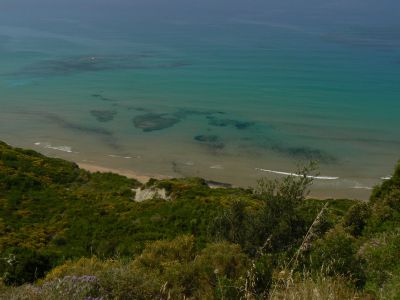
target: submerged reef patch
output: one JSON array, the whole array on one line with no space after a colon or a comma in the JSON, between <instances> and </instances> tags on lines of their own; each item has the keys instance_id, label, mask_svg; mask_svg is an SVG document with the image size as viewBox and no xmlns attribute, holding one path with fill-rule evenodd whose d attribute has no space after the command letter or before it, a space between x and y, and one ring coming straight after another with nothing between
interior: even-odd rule
<instances>
[{"instance_id":1,"label":"submerged reef patch","mask_svg":"<svg viewBox=\"0 0 400 300\"><path fill-rule=\"evenodd\" d=\"M178 111L174 113L175 116L182 119L183 118L185 118L189 116L202 116L211 117L214 115L221 115L225 114L225 112L219 111L206 110L204 111L200 110L186 109L179 109Z\"/></svg>"},{"instance_id":2,"label":"submerged reef patch","mask_svg":"<svg viewBox=\"0 0 400 300\"><path fill-rule=\"evenodd\" d=\"M48 76L67 75L75 73L86 72L92 72L108 70L113 69L117 67L115 61L108 59L110 58L95 56L81 56L77 57L72 57L62 58L50 60L44 60L28 66L20 70L19 74L25 75L42 76Z\"/></svg>"},{"instance_id":3,"label":"submerged reef patch","mask_svg":"<svg viewBox=\"0 0 400 300\"><path fill-rule=\"evenodd\" d=\"M148 113L152 113L155 112L151 109L143 107L130 105L128 104L120 103L116 103L112 105L114 106L128 111L134 111Z\"/></svg>"},{"instance_id":4,"label":"submerged reef patch","mask_svg":"<svg viewBox=\"0 0 400 300\"><path fill-rule=\"evenodd\" d=\"M316 161L327 164L336 163L338 158L322 150L313 148L307 146L299 147L295 147L279 145L272 145L271 149L276 152L282 154L289 156L297 160Z\"/></svg>"},{"instance_id":5,"label":"submerged reef patch","mask_svg":"<svg viewBox=\"0 0 400 300\"><path fill-rule=\"evenodd\" d=\"M128 110L133 110L141 112L145 112L149 113L153 110L141 107L124 106L120 105L118 106L124 107Z\"/></svg>"},{"instance_id":6,"label":"submerged reef patch","mask_svg":"<svg viewBox=\"0 0 400 300\"><path fill-rule=\"evenodd\" d=\"M154 55L152 55L137 53L139 54L125 55L87 55L67 57L61 57L48 60L42 60L24 67L15 73L9 75L18 76L25 76L44 77L68 75L86 72L93 72L113 70L147 69L169 69L185 67L189 65L189 63L180 61L172 60L168 58L162 57L160 62L160 57L156 57L153 61Z\"/></svg>"},{"instance_id":7,"label":"submerged reef patch","mask_svg":"<svg viewBox=\"0 0 400 300\"><path fill-rule=\"evenodd\" d=\"M91 96L94 98L100 99L100 100L108 102L117 102L115 101L117 100L113 99L106 97L102 96L104 95L98 94L92 94Z\"/></svg>"},{"instance_id":8,"label":"submerged reef patch","mask_svg":"<svg viewBox=\"0 0 400 300\"><path fill-rule=\"evenodd\" d=\"M96 118L97 121L102 122L107 122L112 121L117 113L116 111L110 110L91 110L90 112L92 116Z\"/></svg>"},{"instance_id":9,"label":"submerged reef patch","mask_svg":"<svg viewBox=\"0 0 400 300\"><path fill-rule=\"evenodd\" d=\"M146 114L137 116L133 118L133 123L136 128L144 130L142 131L144 132L148 132L162 130L173 126L179 122L180 120L177 118L173 116L166 114L162 114L148 113Z\"/></svg>"},{"instance_id":10,"label":"submerged reef patch","mask_svg":"<svg viewBox=\"0 0 400 300\"><path fill-rule=\"evenodd\" d=\"M112 136L113 134L112 132L106 129L99 127L95 127L74 123L56 115L48 115L47 118L51 121L64 128L82 132L106 136Z\"/></svg>"},{"instance_id":11,"label":"submerged reef patch","mask_svg":"<svg viewBox=\"0 0 400 300\"><path fill-rule=\"evenodd\" d=\"M219 137L215 135L198 135L194 137L195 140L201 142L213 143L218 141L219 139Z\"/></svg>"},{"instance_id":12,"label":"submerged reef patch","mask_svg":"<svg viewBox=\"0 0 400 300\"><path fill-rule=\"evenodd\" d=\"M242 121L231 119L223 119L217 118L214 116L209 116L207 117L208 121L208 124L211 126L222 127L226 127L231 126L236 128L237 129L242 130L247 129L255 124L254 122Z\"/></svg>"},{"instance_id":13,"label":"submerged reef patch","mask_svg":"<svg viewBox=\"0 0 400 300\"><path fill-rule=\"evenodd\" d=\"M104 128L92 126L84 125L72 122L58 115L52 114L45 114L44 116L46 119L63 128L77 132L93 135L100 137L104 143L111 148L118 151L122 149L121 145L117 141L114 135L114 133Z\"/></svg>"},{"instance_id":14,"label":"submerged reef patch","mask_svg":"<svg viewBox=\"0 0 400 300\"><path fill-rule=\"evenodd\" d=\"M215 135L196 135L193 139L209 147L214 150L222 150L224 147L225 149L225 145L222 141L219 136Z\"/></svg>"}]
</instances>

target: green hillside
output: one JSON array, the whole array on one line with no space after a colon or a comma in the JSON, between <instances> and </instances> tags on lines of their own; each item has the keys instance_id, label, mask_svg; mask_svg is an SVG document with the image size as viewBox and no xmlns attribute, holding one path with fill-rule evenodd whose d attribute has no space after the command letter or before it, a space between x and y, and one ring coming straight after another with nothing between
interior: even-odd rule
<instances>
[{"instance_id":1,"label":"green hillside","mask_svg":"<svg viewBox=\"0 0 400 300\"><path fill-rule=\"evenodd\" d=\"M90 173L67 161L46 157L33 151L13 148L0 141L0 299L274 299L400 299L400 165L396 170L394 176L375 189L368 203L349 200L307 200L307 192L312 182L306 176L297 178L289 177L279 181L260 181L257 189L222 188L212 189L200 177L159 181L152 180L144 186L134 180L111 173ZM168 193L168 201L158 197L141 202L135 202L135 188L162 188ZM300 171L307 175L313 169L305 168Z\"/></svg>"}]
</instances>

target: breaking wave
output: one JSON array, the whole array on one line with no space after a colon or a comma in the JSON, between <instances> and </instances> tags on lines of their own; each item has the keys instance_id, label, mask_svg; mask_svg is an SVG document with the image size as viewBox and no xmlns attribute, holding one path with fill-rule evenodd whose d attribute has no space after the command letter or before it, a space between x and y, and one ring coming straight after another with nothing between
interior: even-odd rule
<instances>
[{"instance_id":1,"label":"breaking wave","mask_svg":"<svg viewBox=\"0 0 400 300\"><path fill-rule=\"evenodd\" d=\"M286 172L270 170L266 169L259 168L255 168L256 170L264 172L272 173L282 175L298 177L302 177L304 175L299 174ZM308 175L307 178L309 178L321 180L335 180L339 179L339 177L321 176L314 176Z\"/></svg>"}]
</instances>

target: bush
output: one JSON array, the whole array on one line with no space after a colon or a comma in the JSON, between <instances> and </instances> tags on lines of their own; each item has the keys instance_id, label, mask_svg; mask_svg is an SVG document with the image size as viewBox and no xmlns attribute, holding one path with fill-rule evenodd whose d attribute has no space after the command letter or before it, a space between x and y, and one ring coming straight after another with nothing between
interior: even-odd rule
<instances>
[{"instance_id":1,"label":"bush","mask_svg":"<svg viewBox=\"0 0 400 300\"><path fill-rule=\"evenodd\" d=\"M309 176L310 168L305 168L297 172L303 176L295 177L290 175L281 181L274 180L274 181L264 179L259 181L257 187L253 192L255 197L258 201L256 209L248 209L245 202L240 200L233 201L229 208L222 213L219 217L215 219L213 227L216 238L223 238L233 243L239 243L248 254L255 256L258 252L260 248L268 247L268 251L277 252L284 251L290 248L294 248L307 231L310 221L308 217L304 217L302 210L302 206L306 200L312 180Z\"/></svg>"},{"instance_id":2,"label":"bush","mask_svg":"<svg viewBox=\"0 0 400 300\"><path fill-rule=\"evenodd\" d=\"M42 277L50 270L52 266L51 262L52 258L50 255L46 255L33 250L28 249L18 248L2 254L0 262L0 275L5 283L9 285L20 285L25 283L32 282Z\"/></svg>"},{"instance_id":3,"label":"bush","mask_svg":"<svg viewBox=\"0 0 400 300\"><path fill-rule=\"evenodd\" d=\"M60 291L68 292L72 286L76 285L76 289L87 295L96 295L109 299L159 299L165 297L174 299L185 298L202 299L206 298L213 299L219 296L230 298L238 298L241 292L239 288L243 283L249 263L247 256L241 251L240 246L232 244L226 242L208 245L196 255L194 237L185 235L170 241L158 241L147 245L142 254L130 261L118 260L100 260L96 258L82 258L76 261L68 261L61 266L55 268L48 274L40 287L44 289L51 289L53 293ZM64 282L66 291L62 288L55 291L54 282ZM84 278L96 278L88 285L84 282Z\"/></svg>"},{"instance_id":4,"label":"bush","mask_svg":"<svg viewBox=\"0 0 400 300\"><path fill-rule=\"evenodd\" d=\"M269 294L271 286L272 286L274 269L275 269L275 259L270 255L263 255L254 261L254 279L253 293L260 296L265 297Z\"/></svg>"},{"instance_id":5,"label":"bush","mask_svg":"<svg viewBox=\"0 0 400 300\"><path fill-rule=\"evenodd\" d=\"M343 224L347 232L348 232L355 237L357 237L361 235L371 213L370 206L366 203L358 203L353 206L352 206L344 217Z\"/></svg>"},{"instance_id":6,"label":"bush","mask_svg":"<svg viewBox=\"0 0 400 300\"><path fill-rule=\"evenodd\" d=\"M139 182L114 174L89 173L66 161L49 158L35 152L12 148L0 142L0 277L9 285L23 284L20 288L0 284L0 299L71 299L93 297L108 299L211 299L266 298L270 292L272 299L310 299L321 298L338 299L364 296L349 288L353 283L368 290L377 297L393 299L399 298L400 260L400 164L392 178L374 189L370 204L346 200L306 200L311 182L308 168L299 171L303 176L290 176L280 181L261 180L255 191L236 188L210 189L204 180L197 178L174 179L150 182L149 185L166 188L172 200L168 201L154 199L138 203L133 200L132 188L139 186ZM57 256L47 253L58 253L66 262L49 273L44 280L38 280L54 265L60 262ZM105 258L81 258L94 255ZM291 271L278 273L279 268Z\"/></svg>"},{"instance_id":7,"label":"bush","mask_svg":"<svg viewBox=\"0 0 400 300\"><path fill-rule=\"evenodd\" d=\"M364 284L365 280L363 272L361 268L361 262L357 256L357 251L358 249L355 243L355 239L350 235L344 231L343 227L337 226L337 227L329 231L325 236L314 243L311 249L310 260L311 268L316 271L322 270L324 274L331 276L337 276L335 275L343 276L354 281L357 286L361 286Z\"/></svg>"},{"instance_id":8,"label":"bush","mask_svg":"<svg viewBox=\"0 0 400 300\"><path fill-rule=\"evenodd\" d=\"M360 254L364 260L364 267L367 281L366 288L375 292L376 294L380 294L386 290L387 285L394 286L395 280L400 278L400 228L394 232L380 234L369 240L364 244L360 250Z\"/></svg>"}]
</instances>

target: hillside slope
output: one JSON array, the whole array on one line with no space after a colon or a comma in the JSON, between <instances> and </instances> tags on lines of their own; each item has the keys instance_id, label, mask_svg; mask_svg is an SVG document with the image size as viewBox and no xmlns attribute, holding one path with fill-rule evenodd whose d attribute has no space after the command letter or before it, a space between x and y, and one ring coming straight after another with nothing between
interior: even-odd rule
<instances>
[{"instance_id":1,"label":"hillside slope","mask_svg":"<svg viewBox=\"0 0 400 300\"><path fill-rule=\"evenodd\" d=\"M258 298L285 299L289 297L300 299L343 299L355 297L397 299L400 295L400 168L396 169L394 176L375 189L369 203L346 200L314 200L306 198L311 181L306 176L297 178L288 177L279 182L263 180L255 190L228 188L210 189L204 180L197 178L151 181L144 186L134 180L111 173L92 173L79 169L76 164L44 156L33 151L14 148L0 142L0 277L4 285L0 287L0 299L85 299L92 297L102 299L132 299L169 298L217 299ZM155 187L165 189L170 200L156 199L140 202L134 202L135 189L139 187ZM306 168L302 171L305 175L311 171Z\"/></svg>"}]
</instances>

